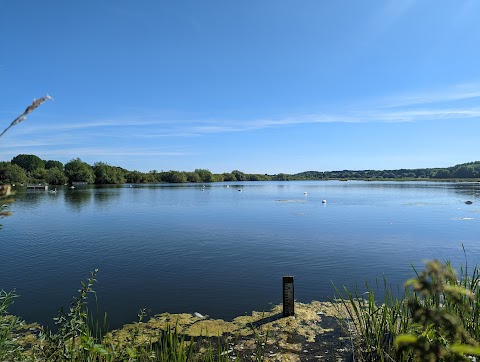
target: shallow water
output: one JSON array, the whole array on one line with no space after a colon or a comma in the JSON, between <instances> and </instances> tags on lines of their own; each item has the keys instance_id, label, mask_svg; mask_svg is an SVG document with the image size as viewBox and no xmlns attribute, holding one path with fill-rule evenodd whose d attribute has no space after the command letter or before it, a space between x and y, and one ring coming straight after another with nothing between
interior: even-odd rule
<instances>
[{"instance_id":1,"label":"shallow water","mask_svg":"<svg viewBox=\"0 0 480 362\"><path fill-rule=\"evenodd\" d=\"M386 279L396 289L413 274L412 265L421 269L425 259L449 259L457 267L466 260L461 245L465 246L469 265L478 264L480 253L480 183L294 181L290 182L255 182L217 183L201 185L146 185L98 187L59 188L57 193L17 191L16 202L11 206L14 216L2 220L4 227L0 232L0 289L15 289L20 296L11 310L29 321L50 323L60 306L66 306L90 271L100 269L95 287L100 306L108 311L111 328L135 320L139 308L146 308L149 313L198 311L216 318L230 319L253 310L265 310L282 301L282 275L294 275L296 299L300 301L323 300L334 296L334 285L361 286L365 280ZM465 200L473 200L473 205L466 205Z\"/></svg>"}]
</instances>

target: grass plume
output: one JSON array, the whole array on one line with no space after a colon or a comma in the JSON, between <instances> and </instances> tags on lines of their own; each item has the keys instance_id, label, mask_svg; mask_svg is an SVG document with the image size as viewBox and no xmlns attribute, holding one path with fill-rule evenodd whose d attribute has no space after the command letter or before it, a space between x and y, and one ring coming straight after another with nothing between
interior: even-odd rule
<instances>
[{"instance_id":1,"label":"grass plume","mask_svg":"<svg viewBox=\"0 0 480 362\"><path fill-rule=\"evenodd\" d=\"M32 103L25 110L25 111L12 121L10 125L0 134L0 138L12 127L26 120L28 114L30 113L39 106L47 100L53 100L53 98L47 94L47 95L38 99L34 99Z\"/></svg>"}]
</instances>

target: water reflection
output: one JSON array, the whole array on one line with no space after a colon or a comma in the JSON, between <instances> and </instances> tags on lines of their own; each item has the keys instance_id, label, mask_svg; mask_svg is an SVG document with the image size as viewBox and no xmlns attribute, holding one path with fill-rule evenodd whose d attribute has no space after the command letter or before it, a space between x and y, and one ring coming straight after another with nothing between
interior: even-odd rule
<instances>
[{"instance_id":1,"label":"water reflection","mask_svg":"<svg viewBox=\"0 0 480 362\"><path fill-rule=\"evenodd\" d=\"M454 191L467 201L468 200L475 202L476 201L480 201L480 183L466 183L462 184L457 184L453 187Z\"/></svg>"},{"instance_id":2,"label":"water reflection","mask_svg":"<svg viewBox=\"0 0 480 362\"><path fill-rule=\"evenodd\" d=\"M65 204L75 211L79 212L83 208L91 204L92 200L92 194L91 190L87 189L79 190L73 189L75 190L67 190L63 193L64 197Z\"/></svg>"},{"instance_id":3,"label":"water reflection","mask_svg":"<svg viewBox=\"0 0 480 362\"><path fill-rule=\"evenodd\" d=\"M114 201L118 200L121 194L118 188L98 188L100 189L92 190L92 191L95 204L101 206L107 206Z\"/></svg>"},{"instance_id":4,"label":"water reflection","mask_svg":"<svg viewBox=\"0 0 480 362\"><path fill-rule=\"evenodd\" d=\"M18 204L23 204L36 205L42 202L45 197L48 196L45 191L27 191L26 189L22 189L20 190L16 190L15 199L15 203Z\"/></svg>"}]
</instances>

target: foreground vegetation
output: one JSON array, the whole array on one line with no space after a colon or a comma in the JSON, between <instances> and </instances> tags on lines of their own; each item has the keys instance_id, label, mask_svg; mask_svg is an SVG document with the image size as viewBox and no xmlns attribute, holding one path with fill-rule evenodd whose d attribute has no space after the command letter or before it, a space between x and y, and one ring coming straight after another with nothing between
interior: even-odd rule
<instances>
[{"instance_id":1,"label":"foreground vegetation","mask_svg":"<svg viewBox=\"0 0 480 362\"><path fill-rule=\"evenodd\" d=\"M161 171L153 170L147 173L136 171L130 171L117 166L112 166L103 162L96 162L92 166L77 158L70 161L64 165L60 161L50 160L43 160L34 155L22 154L16 156L9 162L0 162L0 183L20 184L31 183L46 183L56 185L75 182L85 182L91 184L151 183L164 182L170 183L240 181L266 181L311 180L347 179L376 180L394 179L409 180L475 180L480 179L480 161L462 164L446 168L404 169L394 170L360 170L328 171L324 172L316 171L308 171L296 174L286 174L282 173L274 175L260 174L247 174L237 170L220 174L215 174L205 169L196 169L190 172L182 171Z\"/></svg>"},{"instance_id":2,"label":"foreground vegetation","mask_svg":"<svg viewBox=\"0 0 480 362\"><path fill-rule=\"evenodd\" d=\"M295 317L281 318L282 305L276 306L269 312L254 312L250 315L239 316L230 322L212 319L196 314L161 314L144 321L144 311L139 312L139 321L114 331L106 331L106 317L99 319L87 308L87 296L92 296L96 272L79 289L79 296L75 297L68 311L61 311L56 320L56 332L38 326L22 324L16 317L1 315L0 320L6 343L0 345L0 361L7 361L260 361L303 361L311 353L320 356L335 355L334 344L318 344L318 337L329 332L322 324L322 319L335 319L327 314L333 310L330 303L313 302L309 304L297 303ZM5 300L4 306L8 307L15 296L11 293L3 293ZM346 354L339 351L341 357Z\"/></svg>"},{"instance_id":3,"label":"foreground vegetation","mask_svg":"<svg viewBox=\"0 0 480 362\"><path fill-rule=\"evenodd\" d=\"M467 267L462 268L459 278L448 262L431 261L427 263L426 269L415 278L407 281L405 293L402 298L394 298L388 287L383 297L383 304L378 304L375 289L368 286L365 293L352 293L346 288L338 292L340 304L347 312L348 317L340 321L349 333L355 346L356 359L362 361L464 361L475 360L473 356L480 356L480 269L476 267L470 275Z\"/></svg>"},{"instance_id":4,"label":"foreground vegetation","mask_svg":"<svg viewBox=\"0 0 480 362\"><path fill-rule=\"evenodd\" d=\"M281 318L281 305L271 311L238 318L232 322L206 320L201 316L163 314L144 323L144 312L140 310L138 322L126 326L120 331L108 332L106 316L99 318L88 310L87 297L94 294L93 285L96 281L96 272L83 284L78 296L74 298L68 311L61 311L55 319L57 328L54 332L41 327L27 328L18 318L6 314L15 297L15 293L0 291L0 361L248 361L304 360L312 352L321 358L321 351L335 353L332 339L326 346L319 336L327 330L321 324L323 319L328 318L328 310L335 310L335 315L352 347L348 352L354 361L471 361L480 355L480 268L474 268L470 273L467 267L461 269L458 277L450 264L433 261L427 263L425 270L406 282L405 294L400 298L394 298L388 287L380 300L374 288L367 287L367 292L351 292L346 288L337 291L337 299L331 303L312 302L308 305L297 303L296 317ZM340 341L341 345L348 347L347 341ZM338 356L346 358L348 353L344 352ZM341 334L336 333L335 338L342 339ZM23 333L27 329L34 333Z\"/></svg>"}]
</instances>

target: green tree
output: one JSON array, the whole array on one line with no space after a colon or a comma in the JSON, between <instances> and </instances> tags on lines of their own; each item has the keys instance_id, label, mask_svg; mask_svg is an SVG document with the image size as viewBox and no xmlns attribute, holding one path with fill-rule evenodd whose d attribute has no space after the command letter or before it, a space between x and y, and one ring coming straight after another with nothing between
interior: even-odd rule
<instances>
[{"instance_id":1,"label":"green tree","mask_svg":"<svg viewBox=\"0 0 480 362\"><path fill-rule=\"evenodd\" d=\"M447 169L439 169L433 172L432 171L431 177L435 178L444 179L449 178L451 175L449 170Z\"/></svg>"},{"instance_id":2,"label":"green tree","mask_svg":"<svg viewBox=\"0 0 480 362\"><path fill-rule=\"evenodd\" d=\"M143 173L143 182L151 183L156 182L156 175L152 173L148 172L149 173Z\"/></svg>"},{"instance_id":3,"label":"green tree","mask_svg":"<svg viewBox=\"0 0 480 362\"><path fill-rule=\"evenodd\" d=\"M231 173L223 173L224 181L237 181L236 176Z\"/></svg>"},{"instance_id":4,"label":"green tree","mask_svg":"<svg viewBox=\"0 0 480 362\"><path fill-rule=\"evenodd\" d=\"M462 165L458 167L453 171L452 176L456 178L472 178L476 177L477 173L476 173L474 168L470 165Z\"/></svg>"},{"instance_id":5,"label":"green tree","mask_svg":"<svg viewBox=\"0 0 480 362\"><path fill-rule=\"evenodd\" d=\"M23 183L27 182L27 176L25 170L21 167L16 164L13 164L9 162L0 162L0 183L8 184Z\"/></svg>"},{"instance_id":6,"label":"green tree","mask_svg":"<svg viewBox=\"0 0 480 362\"><path fill-rule=\"evenodd\" d=\"M30 154L21 154L14 157L11 162L14 164L16 164L21 167L28 172L32 172L37 169L41 168L41 169L45 168L45 166L44 161L39 158L38 156Z\"/></svg>"},{"instance_id":7,"label":"green tree","mask_svg":"<svg viewBox=\"0 0 480 362\"><path fill-rule=\"evenodd\" d=\"M36 169L30 173L30 180L33 182L46 182L47 175L48 171L44 168L38 168Z\"/></svg>"},{"instance_id":8,"label":"green tree","mask_svg":"<svg viewBox=\"0 0 480 362\"><path fill-rule=\"evenodd\" d=\"M237 181L242 181L246 180L245 174L242 172L237 170L233 170L231 173L234 175Z\"/></svg>"},{"instance_id":9,"label":"green tree","mask_svg":"<svg viewBox=\"0 0 480 362\"><path fill-rule=\"evenodd\" d=\"M54 167L47 170L46 178L46 182L53 185L64 185L67 180L67 179L62 169L56 168L58 167Z\"/></svg>"},{"instance_id":10,"label":"green tree","mask_svg":"<svg viewBox=\"0 0 480 362\"><path fill-rule=\"evenodd\" d=\"M171 183L183 183L187 182L187 177L185 173L186 172L173 171L169 171L168 173L167 171L166 180L164 181Z\"/></svg>"},{"instance_id":11,"label":"green tree","mask_svg":"<svg viewBox=\"0 0 480 362\"><path fill-rule=\"evenodd\" d=\"M213 174L213 182L222 182L226 179L224 179L224 175L222 174Z\"/></svg>"},{"instance_id":12,"label":"green tree","mask_svg":"<svg viewBox=\"0 0 480 362\"><path fill-rule=\"evenodd\" d=\"M142 183L144 179L143 175L141 172L137 171L130 171L132 172L127 172L126 177L126 182L131 183Z\"/></svg>"},{"instance_id":13,"label":"green tree","mask_svg":"<svg viewBox=\"0 0 480 362\"><path fill-rule=\"evenodd\" d=\"M80 158L76 158L68 162L65 166L65 174L69 182L86 182L90 184L94 183L95 179L95 175L93 171L91 166L84 162Z\"/></svg>"},{"instance_id":14,"label":"green tree","mask_svg":"<svg viewBox=\"0 0 480 362\"><path fill-rule=\"evenodd\" d=\"M60 161L50 160L46 161L44 161L45 165L45 169L50 170L48 169L55 168L59 168L57 169L63 170L64 166Z\"/></svg>"},{"instance_id":15,"label":"green tree","mask_svg":"<svg viewBox=\"0 0 480 362\"><path fill-rule=\"evenodd\" d=\"M196 182L201 182L201 179L199 175L195 172L190 172L186 173L187 178L187 182L198 183Z\"/></svg>"},{"instance_id":16,"label":"green tree","mask_svg":"<svg viewBox=\"0 0 480 362\"><path fill-rule=\"evenodd\" d=\"M125 179L122 171L118 168L107 164L102 162L98 162L94 164L93 169L95 176L95 183L100 184L115 184L124 183Z\"/></svg>"},{"instance_id":17,"label":"green tree","mask_svg":"<svg viewBox=\"0 0 480 362\"><path fill-rule=\"evenodd\" d=\"M202 182L213 182L213 173L206 169L195 169L195 171L194 172L198 174Z\"/></svg>"},{"instance_id":18,"label":"green tree","mask_svg":"<svg viewBox=\"0 0 480 362\"><path fill-rule=\"evenodd\" d=\"M280 181L288 181L289 179L289 175L282 173L280 173L274 176L275 180Z\"/></svg>"}]
</instances>

